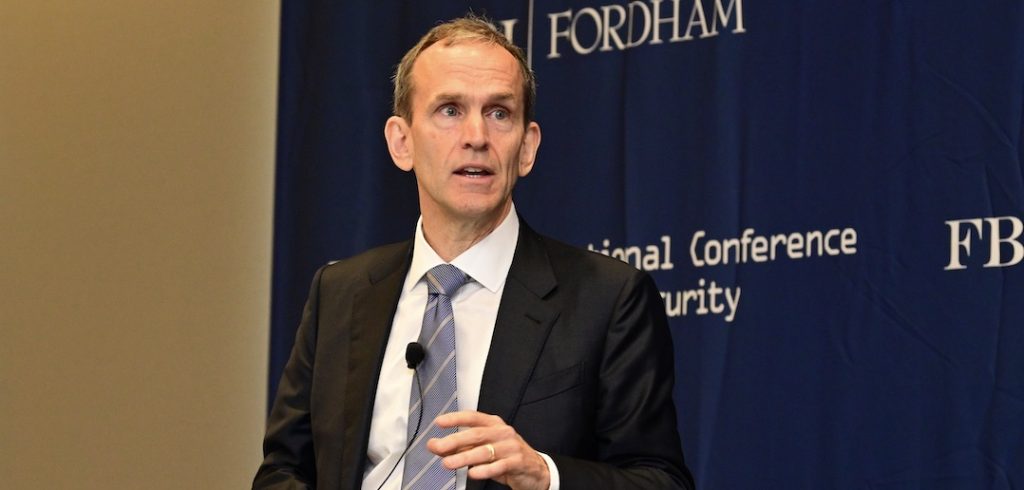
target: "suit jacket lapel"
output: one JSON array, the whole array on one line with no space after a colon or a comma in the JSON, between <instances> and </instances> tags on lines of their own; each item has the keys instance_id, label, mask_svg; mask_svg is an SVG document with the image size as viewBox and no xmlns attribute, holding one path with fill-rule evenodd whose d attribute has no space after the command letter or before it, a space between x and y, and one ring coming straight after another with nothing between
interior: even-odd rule
<instances>
[{"instance_id":1,"label":"suit jacket lapel","mask_svg":"<svg viewBox=\"0 0 1024 490\"><path fill-rule=\"evenodd\" d=\"M547 255L539 236L521 221L519 237L514 258L502 295L490 348L482 379L478 404L479 411L500 416L505 422L511 422L514 418L525 388L532 374L552 326L559 315L558 309L546 299L556 286L556 281ZM477 490L482 488L486 482L469 480L466 490Z\"/></svg>"},{"instance_id":2,"label":"suit jacket lapel","mask_svg":"<svg viewBox=\"0 0 1024 490\"><path fill-rule=\"evenodd\" d=\"M521 220L519 237L513 262L507 278L483 375L478 404L478 411L497 415L508 421L512 420L551 329L559 314L559 310L546 299L557 285L549 259L539 236ZM343 405L345 442L341 456L342 488L358 488L361 484L376 388L378 382L380 367L403 283L410 264L412 243L410 242L402 255L382 262L380 266L371 271L368 286L355 294L348 346L348 362ZM488 482L469 480L467 490L480 490Z\"/></svg>"},{"instance_id":3,"label":"suit jacket lapel","mask_svg":"<svg viewBox=\"0 0 1024 490\"><path fill-rule=\"evenodd\" d=\"M373 409L373 404L382 361L402 286L411 261L412 242L402 249L404 254L383 262L369 273L369 286L355 293L349 342L347 380L344 396L343 412L345 416L344 437L345 443L341 458L344 480L342 488L357 488L361 485Z\"/></svg>"}]
</instances>

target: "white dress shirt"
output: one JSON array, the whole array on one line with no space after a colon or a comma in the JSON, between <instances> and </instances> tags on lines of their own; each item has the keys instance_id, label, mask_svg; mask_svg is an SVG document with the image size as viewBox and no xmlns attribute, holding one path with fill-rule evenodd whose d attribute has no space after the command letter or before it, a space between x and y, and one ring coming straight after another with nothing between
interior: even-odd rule
<instances>
[{"instance_id":1,"label":"white dress shirt","mask_svg":"<svg viewBox=\"0 0 1024 490\"><path fill-rule=\"evenodd\" d=\"M408 410L415 372L406 366L405 353L407 344L418 340L428 295L424 274L435 266L445 263L426 241L422 233L422 216L417 224L411 266L404 283L384 356L376 392L362 490L376 490L387 477L386 490L399 490L402 482L404 461L397 463L407 444ZM513 204L507 216L493 232L450 262L472 278L451 297L455 323L457 394L459 410L476 410L482 377L504 286L513 258L519 233L519 221ZM551 474L551 490L557 490L557 470L550 458L542 453ZM456 490L464 490L466 486L466 468L457 471ZM424 432L432 421L423 419L420 431Z\"/></svg>"}]
</instances>

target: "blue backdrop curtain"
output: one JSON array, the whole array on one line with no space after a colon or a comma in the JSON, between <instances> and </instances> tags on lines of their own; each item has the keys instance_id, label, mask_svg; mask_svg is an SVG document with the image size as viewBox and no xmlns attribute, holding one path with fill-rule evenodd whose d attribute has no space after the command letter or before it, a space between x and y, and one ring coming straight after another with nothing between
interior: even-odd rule
<instances>
[{"instance_id":1,"label":"blue backdrop curtain","mask_svg":"<svg viewBox=\"0 0 1024 490\"><path fill-rule=\"evenodd\" d=\"M534 173L521 182L514 197L522 217L540 232L632 262L651 271L663 293L672 328L677 363L676 398L687 459L701 489L1024 489L1024 236L1024 185L1021 142L1024 107L1024 6L1018 1L903 0L867 2L720 0L414 2L283 2L269 387L272 396L287 358L312 274L321 263L411 236L418 212L414 179L391 164L381 132L390 111L390 76L401 55L436 22L472 11L486 14L528 52L539 81L537 117L544 135Z\"/></svg>"}]
</instances>

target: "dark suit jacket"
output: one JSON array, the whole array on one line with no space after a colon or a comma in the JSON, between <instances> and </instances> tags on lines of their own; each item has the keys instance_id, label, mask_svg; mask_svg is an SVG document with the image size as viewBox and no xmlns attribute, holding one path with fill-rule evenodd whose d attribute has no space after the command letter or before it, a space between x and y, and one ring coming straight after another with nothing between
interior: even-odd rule
<instances>
[{"instance_id":1,"label":"dark suit jacket","mask_svg":"<svg viewBox=\"0 0 1024 490\"><path fill-rule=\"evenodd\" d=\"M500 304L479 396L478 411L497 415L514 427L528 444L552 457L558 469L563 490L694 488L684 463L672 397L673 378L672 345L662 302L651 277L620 261L575 248L535 234L521 221L520 235ZM412 241L374 249L352 258L322 267L315 276L291 356L287 364L268 421L264 446L265 458L254 480L254 488L359 488L363 473L378 375L404 278L410 265ZM469 481L468 490L503 488L494 481Z\"/></svg>"}]
</instances>

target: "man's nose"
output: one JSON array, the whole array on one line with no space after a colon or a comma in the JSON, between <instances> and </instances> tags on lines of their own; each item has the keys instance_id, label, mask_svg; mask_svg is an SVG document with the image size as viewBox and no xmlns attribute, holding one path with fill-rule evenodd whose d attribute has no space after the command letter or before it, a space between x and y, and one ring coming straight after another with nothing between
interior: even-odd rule
<instances>
[{"instance_id":1,"label":"man's nose","mask_svg":"<svg viewBox=\"0 0 1024 490\"><path fill-rule=\"evenodd\" d=\"M488 141L488 130L485 118L482 114L477 113L466 118L463 125L463 147L468 149L481 150L487 149Z\"/></svg>"}]
</instances>

